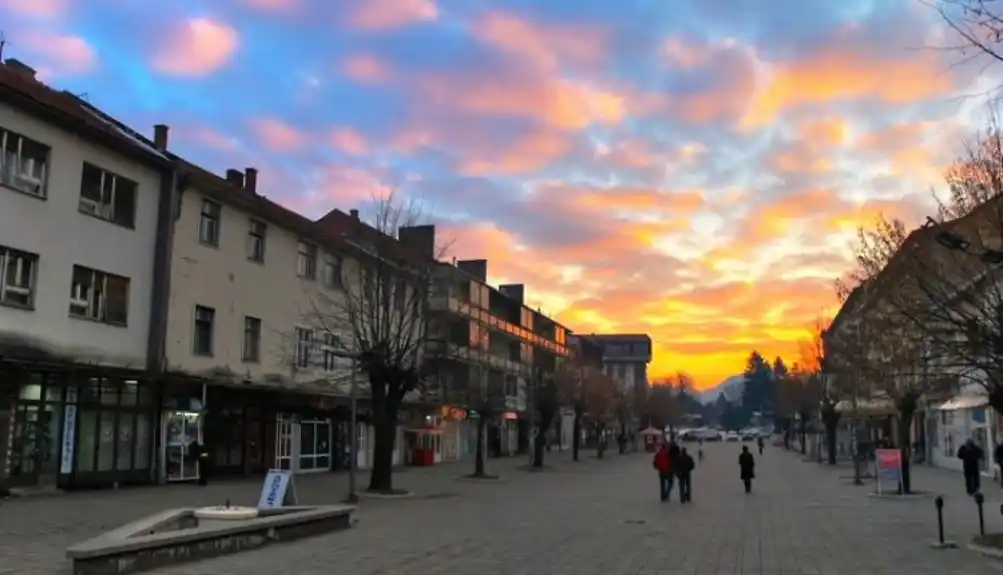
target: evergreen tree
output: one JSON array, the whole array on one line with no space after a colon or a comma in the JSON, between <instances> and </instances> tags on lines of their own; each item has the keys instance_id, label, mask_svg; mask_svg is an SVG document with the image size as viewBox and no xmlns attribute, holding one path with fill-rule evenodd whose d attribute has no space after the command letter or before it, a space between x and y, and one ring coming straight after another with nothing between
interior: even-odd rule
<instances>
[{"instance_id":1,"label":"evergreen tree","mask_svg":"<svg viewBox=\"0 0 1003 575\"><path fill-rule=\"evenodd\" d=\"M772 409L774 392L773 373L769 364L758 351L753 351L750 355L743 373L744 383L741 404L748 412L762 411Z\"/></svg>"}]
</instances>

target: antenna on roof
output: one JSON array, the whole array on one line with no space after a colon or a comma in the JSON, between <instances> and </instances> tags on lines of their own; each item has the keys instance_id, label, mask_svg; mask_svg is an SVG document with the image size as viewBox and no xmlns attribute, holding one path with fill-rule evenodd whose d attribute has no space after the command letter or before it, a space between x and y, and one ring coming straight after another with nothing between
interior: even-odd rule
<instances>
[{"instance_id":1,"label":"antenna on roof","mask_svg":"<svg viewBox=\"0 0 1003 575\"><path fill-rule=\"evenodd\" d=\"M2 62L4 49L9 42L6 40L4 32L0 29L0 62Z\"/></svg>"}]
</instances>

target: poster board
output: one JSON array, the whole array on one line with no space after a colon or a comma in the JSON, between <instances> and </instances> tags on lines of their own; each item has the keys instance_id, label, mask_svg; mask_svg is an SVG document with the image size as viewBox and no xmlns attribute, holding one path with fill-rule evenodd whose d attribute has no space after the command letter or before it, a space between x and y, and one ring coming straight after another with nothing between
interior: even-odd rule
<instances>
[{"instance_id":1,"label":"poster board","mask_svg":"<svg viewBox=\"0 0 1003 575\"><path fill-rule=\"evenodd\" d=\"M297 505L297 500L293 476L290 470L270 469L265 477L259 498L258 509L274 509L289 505Z\"/></svg>"},{"instance_id":2,"label":"poster board","mask_svg":"<svg viewBox=\"0 0 1003 575\"><path fill-rule=\"evenodd\" d=\"M898 491L902 479L902 462L901 451L898 449L875 449L876 480L878 493L890 491Z\"/></svg>"}]
</instances>

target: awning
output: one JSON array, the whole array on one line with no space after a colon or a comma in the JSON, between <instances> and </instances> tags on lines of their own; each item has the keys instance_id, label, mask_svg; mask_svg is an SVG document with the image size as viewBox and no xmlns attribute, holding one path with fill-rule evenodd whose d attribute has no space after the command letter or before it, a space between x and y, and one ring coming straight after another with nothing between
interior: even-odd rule
<instances>
[{"instance_id":1,"label":"awning","mask_svg":"<svg viewBox=\"0 0 1003 575\"><path fill-rule=\"evenodd\" d=\"M954 411L958 410L979 408L988 405L988 396L984 395L960 395L952 398L941 405L938 409L945 411Z\"/></svg>"}]
</instances>

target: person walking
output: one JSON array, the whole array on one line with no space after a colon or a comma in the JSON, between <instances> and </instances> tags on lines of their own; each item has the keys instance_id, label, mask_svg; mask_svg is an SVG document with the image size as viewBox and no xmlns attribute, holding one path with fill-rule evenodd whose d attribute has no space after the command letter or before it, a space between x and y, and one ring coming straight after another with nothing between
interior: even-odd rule
<instances>
[{"instance_id":1,"label":"person walking","mask_svg":"<svg viewBox=\"0 0 1003 575\"><path fill-rule=\"evenodd\" d=\"M764 440L762 436L758 436L757 439L757 443L759 454L762 455L764 450Z\"/></svg>"},{"instance_id":2,"label":"person walking","mask_svg":"<svg viewBox=\"0 0 1003 575\"><path fill-rule=\"evenodd\" d=\"M971 437L958 449L957 456L962 462L966 491L969 495L974 495L979 492L980 486L980 463L984 456L984 452L975 442Z\"/></svg>"},{"instance_id":3,"label":"person walking","mask_svg":"<svg viewBox=\"0 0 1003 575\"><path fill-rule=\"evenodd\" d=\"M1003 484L1003 441L1001 441L994 450L994 459L996 464L999 469L999 475L1002 486Z\"/></svg>"},{"instance_id":4,"label":"person walking","mask_svg":"<svg viewBox=\"0 0 1003 575\"><path fill-rule=\"evenodd\" d=\"M703 445L704 441L701 437L698 442L698 461L703 462L704 458L704 452Z\"/></svg>"},{"instance_id":5,"label":"person walking","mask_svg":"<svg viewBox=\"0 0 1003 575\"><path fill-rule=\"evenodd\" d=\"M692 473L695 467L695 463L692 457L688 454L687 449L682 448L679 456L673 467L677 478L680 491L680 502L685 504L692 501L692 491L691 487L692 483Z\"/></svg>"},{"instance_id":6,"label":"person walking","mask_svg":"<svg viewBox=\"0 0 1003 575\"><path fill-rule=\"evenodd\" d=\"M738 461L740 468L740 477L743 482L746 493L751 493L752 485L752 480L755 476L754 471L755 465L755 461L752 453L750 453L747 446L742 446L742 451L739 457Z\"/></svg>"},{"instance_id":7,"label":"person walking","mask_svg":"<svg viewBox=\"0 0 1003 575\"><path fill-rule=\"evenodd\" d=\"M673 476L672 461L669 452L669 445L663 442L656 453L653 459L653 466L657 472L659 477L659 483L660 499L663 503L668 500L673 486Z\"/></svg>"}]
</instances>

